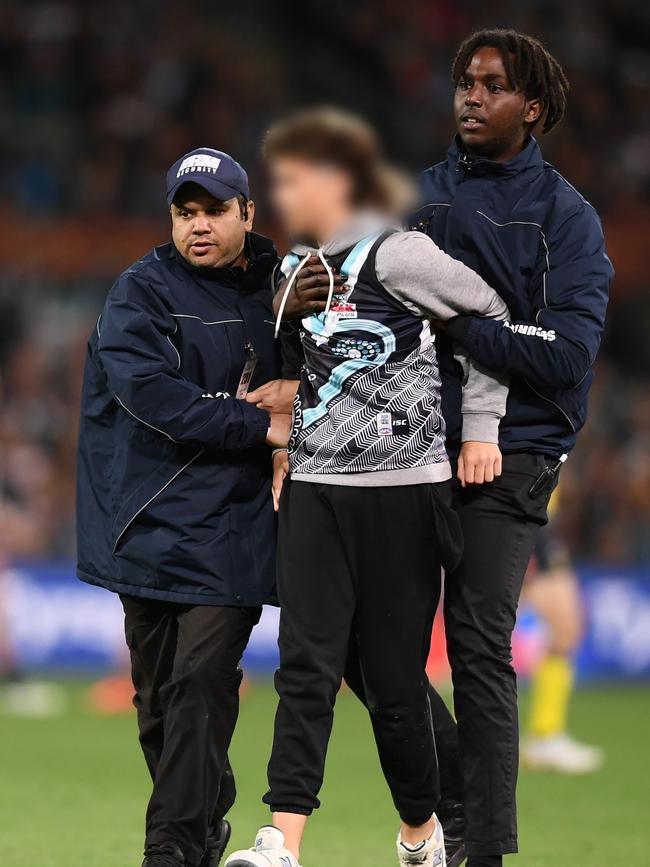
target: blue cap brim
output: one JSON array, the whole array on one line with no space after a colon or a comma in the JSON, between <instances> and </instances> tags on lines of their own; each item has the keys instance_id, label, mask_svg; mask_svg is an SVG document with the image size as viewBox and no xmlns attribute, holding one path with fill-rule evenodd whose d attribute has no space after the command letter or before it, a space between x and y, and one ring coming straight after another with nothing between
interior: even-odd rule
<instances>
[{"instance_id":1,"label":"blue cap brim","mask_svg":"<svg viewBox=\"0 0 650 867\"><path fill-rule=\"evenodd\" d=\"M192 183L201 187L217 199L222 201L226 201L238 195L243 195L248 198L247 194L243 191L234 188L208 175L201 173L189 173L182 176L167 192L167 203L170 207L180 188L186 184Z\"/></svg>"}]
</instances>

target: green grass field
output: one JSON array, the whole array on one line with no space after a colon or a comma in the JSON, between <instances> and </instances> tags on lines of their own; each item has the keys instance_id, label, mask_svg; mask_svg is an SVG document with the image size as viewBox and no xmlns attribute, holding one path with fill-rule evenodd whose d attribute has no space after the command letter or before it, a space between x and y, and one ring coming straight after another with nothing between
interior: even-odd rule
<instances>
[{"instance_id":1,"label":"green grass field","mask_svg":"<svg viewBox=\"0 0 650 867\"><path fill-rule=\"evenodd\" d=\"M4 867L140 867L142 820L149 784L137 743L134 716L98 717L86 711L83 687L69 684L67 712L49 719L0 716L0 864ZM521 855L505 861L514 867L610 867L614 865L650 865L650 690L613 688L581 690L575 697L572 718L576 735L607 748L607 766L596 776L570 779L522 772L519 791ZM396 819L378 766L368 720L351 695L342 694L338 706L321 807L308 830L302 859L306 867L393 867ZM255 684L244 700L232 755L241 797L231 816L234 826L233 847L249 847L256 828L268 820L260 798L264 787L275 698L269 684Z\"/></svg>"}]
</instances>

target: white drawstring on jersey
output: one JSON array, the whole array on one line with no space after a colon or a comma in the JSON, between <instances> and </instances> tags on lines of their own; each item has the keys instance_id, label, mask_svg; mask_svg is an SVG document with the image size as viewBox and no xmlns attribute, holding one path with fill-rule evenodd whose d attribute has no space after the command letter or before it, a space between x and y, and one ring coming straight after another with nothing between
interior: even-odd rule
<instances>
[{"instance_id":1,"label":"white drawstring on jersey","mask_svg":"<svg viewBox=\"0 0 650 867\"><path fill-rule=\"evenodd\" d=\"M276 319L275 332L275 336L277 339L281 325L283 313L290 293L300 271L304 266L312 254L311 252L306 254L296 267L290 277L285 288ZM329 288L327 301L325 311L325 318L329 312L334 292L334 275L333 271L327 262L323 254L322 248L318 248L317 254L328 275L329 283Z\"/></svg>"},{"instance_id":2,"label":"white drawstring on jersey","mask_svg":"<svg viewBox=\"0 0 650 867\"><path fill-rule=\"evenodd\" d=\"M322 250L322 248L318 248L317 254L328 275L329 283L329 288L326 306L324 312L324 318L326 319L332 303L334 291L334 274L332 269L327 262Z\"/></svg>"},{"instance_id":3,"label":"white drawstring on jersey","mask_svg":"<svg viewBox=\"0 0 650 867\"><path fill-rule=\"evenodd\" d=\"M276 319L275 334L276 339L278 336L286 303L291 290L301 269L306 264L312 253L307 253L297 266L291 275L286 285Z\"/></svg>"}]
</instances>

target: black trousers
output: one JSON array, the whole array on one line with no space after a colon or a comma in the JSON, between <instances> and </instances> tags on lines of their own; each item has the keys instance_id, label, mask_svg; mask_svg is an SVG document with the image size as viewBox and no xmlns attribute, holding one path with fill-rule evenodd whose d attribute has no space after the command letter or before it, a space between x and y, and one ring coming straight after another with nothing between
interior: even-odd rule
<instances>
[{"instance_id":1,"label":"black trousers","mask_svg":"<svg viewBox=\"0 0 650 867\"><path fill-rule=\"evenodd\" d=\"M259 620L262 609L183 605L121 595L125 616L126 639L130 651L140 742L153 782L153 789L146 814L146 845L171 841L181 847L188 865L200 865L208 838L235 800L235 785L227 754L238 714L238 693L241 680L240 660L254 626Z\"/></svg>"},{"instance_id":2,"label":"black trousers","mask_svg":"<svg viewBox=\"0 0 650 867\"><path fill-rule=\"evenodd\" d=\"M494 483L463 489L456 484L454 502L464 534L464 555L458 568L448 572L445 581L445 618L448 652L452 670L457 731L443 701L431 690L434 723L440 760L443 800L464 801L468 855L497 855L517 852L516 792L519 736L516 675L512 666L511 641L522 583L540 528L546 523L549 491L531 500L528 490L547 462L541 455L507 454L503 458L503 473Z\"/></svg>"},{"instance_id":3,"label":"black trousers","mask_svg":"<svg viewBox=\"0 0 650 867\"><path fill-rule=\"evenodd\" d=\"M279 699L269 771L269 790L263 800L275 811L309 814L319 805L318 794L321 787L335 701L350 652L358 653L358 664L381 764L398 812L404 821L417 826L429 819L439 799L438 769L425 669L433 621L440 594L440 561L458 560L461 542L458 520L450 505L450 484L360 488L287 481L281 497L279 527L278 588L281 607L280 634L280 667L275 677Z\"/></svg>"}]
</instances>

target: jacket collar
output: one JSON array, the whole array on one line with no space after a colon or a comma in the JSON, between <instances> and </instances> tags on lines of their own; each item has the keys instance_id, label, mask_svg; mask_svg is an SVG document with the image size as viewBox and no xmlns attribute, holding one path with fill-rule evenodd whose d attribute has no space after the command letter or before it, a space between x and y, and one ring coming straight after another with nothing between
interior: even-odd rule
<instances>
[{"instance_id":1,"label":"jacket collar","mask_svg":"<svg viewBox=\"0 0 650 867\"><path fill-rule=\"evenodd\" d=\"M271 272L277 262L278 256L275 244L269 238L250 231L246 237L245 248L249 266L245 269L240 267L206 268L198 268L187 262L177 249L173 242L169 243L168 258L178 263L182 268L196 279L218 284L238 289L246 292L259 290L262 286L264 280Z\"/></svg>"},{"instance_id":2,"label":"jacket collar","mask_svg":"<svg viewBox=\"0 0 650 867\"><path fill-rule=\"evenodd\" d=\"M458 134L454 139L448 151L447 157L449 171L461 171L467 175L484 177L513 176L532 168L539 168L544 164L540 148L535 138L531 136L520 153L511 160L506 162L497 162L483 157L471 155L464 150Z\"/></svg>"}]
</instances>

